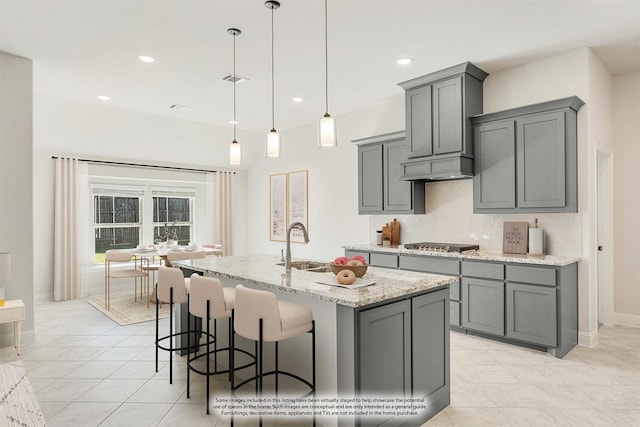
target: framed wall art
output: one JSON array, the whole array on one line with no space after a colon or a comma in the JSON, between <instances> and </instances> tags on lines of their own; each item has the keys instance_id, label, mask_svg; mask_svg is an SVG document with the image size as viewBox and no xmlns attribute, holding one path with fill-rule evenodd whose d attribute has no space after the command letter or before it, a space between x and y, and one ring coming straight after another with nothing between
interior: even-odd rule
<instances>
[{"instance_id":1,"label":"framed wall art","mask_svg":"<svg viewBox=\"0 0 640 427\"><path fill-rule=\"evenodd\" d=\"M288 210L287 227L296 222L300 222L308 229L308 170L292 172L287 174L288 188ZM304 243L304 236L301 230L297 229L293 229L291 233L291 242Z\"/></svg>"},{"instance_id":2,"label":"framed wall art","mask_svg":"<svg viewBox=\"0 0 640 427\"><path fill-rule=\"evenodd\" d=\"M275 241L286 241L287 219L287 173L283 173L279 174L270 175L270 240Z\"/></svg>"}]
</instances>

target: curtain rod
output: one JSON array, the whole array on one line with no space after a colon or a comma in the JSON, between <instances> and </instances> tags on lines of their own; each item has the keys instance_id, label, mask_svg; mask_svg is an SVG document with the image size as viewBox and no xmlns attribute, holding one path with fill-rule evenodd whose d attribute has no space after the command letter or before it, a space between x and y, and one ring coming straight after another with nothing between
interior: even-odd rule
<instances>
[{"instance_id":1,"label":"curtain rod","mask_svg":"<svg viewBox=\"0 0 640 427\"><path fill-rule=\"evenodd\" d=\"M196 172L210 172L217 173L226 171L190 168L156 165L141 164L111 161L100 160L90 159L77 159L78 161L90 163L121 166L141 167L146 168L152 168L183 171ZM51 159L58 159L58 156L52 156ZM234 174L237 172L228 171Z\"/></svg>"}]
</instances>

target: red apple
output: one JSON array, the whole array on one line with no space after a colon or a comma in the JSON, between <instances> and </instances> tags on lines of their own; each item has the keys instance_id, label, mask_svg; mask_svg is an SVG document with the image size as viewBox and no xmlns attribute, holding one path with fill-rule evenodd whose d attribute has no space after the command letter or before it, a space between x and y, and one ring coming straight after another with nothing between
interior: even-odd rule
<instances>
[{"instance_id":1,"label":"red apple","mask_svg":"<svg viewBox=\"0 0 640 427\"><path fill-rule=\"evenodd\" d=\"M340 265L346 265L349 260L345 257L337 257L334 261L335 264Z\"/></svg>"}]
</instances>

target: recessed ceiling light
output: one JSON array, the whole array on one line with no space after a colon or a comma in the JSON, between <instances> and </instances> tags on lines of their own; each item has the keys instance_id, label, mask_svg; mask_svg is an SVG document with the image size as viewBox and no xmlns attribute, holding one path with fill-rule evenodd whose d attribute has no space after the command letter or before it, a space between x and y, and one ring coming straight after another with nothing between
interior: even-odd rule
<instances>
[{"instance_id":1,"label":"recessed ceiling light","mask_svg":"<svg viewBox=\"0 0 640 427\"><path fill-rule=\"evenodd\" d=\"M138 59L143 62L147 63L151 63L155 62L155 59L149 56L139 56Z\"/></svg>"},{"instance_id":2,"label":"recessed ceiling light","mask_svg":"<svg viewBox=\"0 0 640 427\"><path fill-rule=\"evenodd\" d=\"M102 101L106 101L110 100L110 97L109 96L101 95L97 97L99 98L98 99Z\"/></svg>"},{"instance_id":3,"label":"recessed ceiling light","mask_svg":"<svg viewBox=\"0 0 640 427\"><path fill-rule=\"evenodd\" d=\"M413 58L408 58L402 58L396 61L397 63L401 65L405 65L410 64L413 60Z\"/></svg>"},{"instance_id":4,"label":"recessed ceiling light","mask_svg":"<svg viewBox=\"0 0 640 427\"><path fill-rule=\"evenodd\" d=\"M298 103L303 101L303 98L299 97L294 97L293 96L292 101Z\"/></svg>"}]
</instances>

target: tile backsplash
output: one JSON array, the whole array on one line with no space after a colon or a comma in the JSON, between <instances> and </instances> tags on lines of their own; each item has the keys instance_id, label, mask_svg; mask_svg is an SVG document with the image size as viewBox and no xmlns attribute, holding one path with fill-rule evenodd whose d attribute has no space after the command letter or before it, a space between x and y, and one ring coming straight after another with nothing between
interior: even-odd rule
<instances>
[{"instance_id":1,"label":"tile backsplash","mask_svg":"<svg viewBox=\"0 0 640 427\"><path fill-rule=\"evenodd\" d=\"M503 222L508 221L528 221L532 227L535 218L539 219L539 227L544 229L546 241L545 246L545 254L568 256L582 256L582 213L491 214L473 214L473 180L464 180L430 183L426 185L426 215L398 215L394 216L376 215L369 216L370 243L375 243L376 230L380 230L385 223L397 218L401 225L400 243L408 243L426 241L456 243L476 243L483 250L502 252Z\"/></svg>"}]
</instances>

